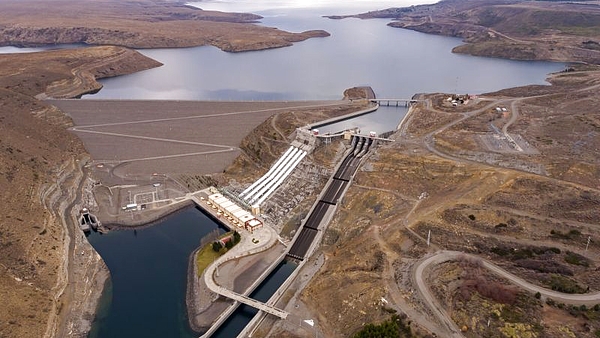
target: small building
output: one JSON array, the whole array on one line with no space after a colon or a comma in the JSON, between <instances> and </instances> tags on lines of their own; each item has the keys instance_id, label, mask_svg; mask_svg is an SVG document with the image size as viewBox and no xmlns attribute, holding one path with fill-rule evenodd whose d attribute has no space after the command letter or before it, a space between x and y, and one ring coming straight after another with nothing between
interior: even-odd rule
<instances>
[{"instance_id":1,"label":"small building","mask_svg":"<svg viewBox=\"0 0 600 338\"><path fill-rule=\"evenodd\" d=\"M255 218L254 218L246 222L245 223L245 227L248 231L253 232L254 230L263 226L263 223L259 220Z\"/></svg>"},{"instance_id":2,"label":"small building","mask_svg":"<svg viewBox=\"0 0 600 338\"><path fill-rule=\"evenodd\" d=\"M225 237L220 239L219 241L223 247L226 247L226 244L229 242L233 242L233 236L231 235Z\"/></svg>"},{"instance_id":3,"label":"small building","mask_svg":"<svg viewBox=\"0 0 600 338\"><path fill-rule=\"evenodd\" d=\"M248 214L242 216L238 219L241 224L245 226L246 222L251 221L249 220L255 219L255 217L248 213Z\"/></svg>"},{"instance_id":4,"label":"small building","mask_svg":"<svg viewBox=\"0 0 600 338\"><path fill-rule=\"evenodd\" d=\"M131 203L129 204L127 204L124 208L123 206L122 210L137 210L138 208L138 207L137 203Z\"/></svg>"}]
</instances>

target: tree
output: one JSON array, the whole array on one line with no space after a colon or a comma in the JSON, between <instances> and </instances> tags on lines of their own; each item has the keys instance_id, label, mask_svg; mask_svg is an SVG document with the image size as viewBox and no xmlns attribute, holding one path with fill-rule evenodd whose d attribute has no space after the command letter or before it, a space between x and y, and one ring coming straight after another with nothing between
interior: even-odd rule
<instances>
[{"instance_id":1,"label":"tree","mask_svg":"<svg viewBox=\"0 0 600 338\"><path fill-rule=\"evenodd\" d=\"M222 247L222 245L220 241L215 241L214 243L213 241L212 247L213 251L218 252L219 252Z\"/></svg>"},{"instance_id":2,"label":"tree","mask_svg":"<svg viewBox=\"0 0 600 338\"><path fill-rule=\"evenodd\" d=\"M241 239L241 235L236 231L235 230L233 236L234 242L235 244L239 243Z\"/></svg>"},{"instance_id":3,"label":"tree","mask_svg":"<svg viewBox=\"0 0 600 338\"><path fill-rule=\"evenodd\" d=\"M368 324L364 326L362 330L356 333L353 337L356 338L372 338L376 337L381 338L410 338L415 337L412 332L410 328L410 323L405 323L403 318L398 315L393 315L392 318L382 323L377 325L373 324Z\"/></svg>"}]
</instances>

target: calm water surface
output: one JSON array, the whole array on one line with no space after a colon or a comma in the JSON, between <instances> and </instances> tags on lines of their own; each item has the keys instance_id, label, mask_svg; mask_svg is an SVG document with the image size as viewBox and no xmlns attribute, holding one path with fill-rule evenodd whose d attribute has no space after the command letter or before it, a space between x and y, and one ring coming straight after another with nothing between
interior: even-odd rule
<instances>
[{"instance_id":1,"label":"calm water surface","mask_svg":"<svg viewBox=\"0 0 600 338\"><path fill-rule=\"evenodd\" d=\"M210 46L182 49L140 50L144 54L165 64L161 67L126 76L103 80L104 88L98 93L87 98L238 100L272 100L339 99L346 88L361 85L371 85L379 97L410 98L414 93L437 92L481 93L524 84L543 84L547 74L565 68L563 63L514 61L453 54L450 50L461 43L459 39L430 35L386 26L389 20L362 20L356 19L334 20L322 18L318 15L344 12L343 9L284 9L257 12L266 17L261 21L264 25L275 26L294 31L310 29L324 29L331 33L331 37L310 39L290 47L264 51L240 53L227 53Z\"/></svg>"},{"instance_id":2,"label":"calm water surface","mask_svg":"<svg viewBox=\"0 0 600 338\"><path fill-rule=\"evenodd\" d=\"M186 309L185 296L187 279L188 257L200 244L200 239L208 233L218 228L217 224L198 209L190 207L165 218L153 226L133 231L113 231L103 235L92 233L88 238L90 242L106 262L111 274L111 283L103 294L102 309L95 322L90 337L198 337L189 328Z\"/></svg>"},{"instance_id":3,"label":"calm water surface","mask_svg":"<svg viewBox=\"0 0 600 338\"><path fill-rule=\"evenodd\" d=\"M140 50L144 54L165 64L161 67L121 77L102 80L104 87L99 93L84 98L130 99L227 100L306 100L339 99L345 89L355 86L371 86L380 98L410 98L416 93L450 92L479 94L504 88L532 84L545 84L546 74L564 69L563 63L516 61L468 56L451 53L452 48L460 44L460 39L425 34L386 26L389 20L380 19L364 20L355 19L331 20L321 15L353 13L399 5L388 1L369 2L365 1L350 2L354 7L326 2L271 1L239 1L210 1L193 4L201 8L232 11L250 10L263 16L261 24L296 32L312 29L323 29L331 33L331 37L310 39L285 48L243 53L227 53L210 46L192 48ZM324 132L335 132L351 126L380 133L394 129L405 113L405 108L385 111L338 125L319 128ZM311 3L315 8L307 8Z\"/></svg>"},{"instance_id":4,"label":"calm water surface","mask_svg":"<svg viewBox=\"0 0 600 338\"><path fill-rule=\"evenodd\" d=\"M291 262L283 261L265 280L254 292L250 294L250 297L263 302L269 301L269 299L284 281L290 276L297 266L295 263ZM252 319L258 311L250 306L245 305L241 305L223 324L212 336L214 338L225 338L236 337Z\"/></svg>"}]
</instances>

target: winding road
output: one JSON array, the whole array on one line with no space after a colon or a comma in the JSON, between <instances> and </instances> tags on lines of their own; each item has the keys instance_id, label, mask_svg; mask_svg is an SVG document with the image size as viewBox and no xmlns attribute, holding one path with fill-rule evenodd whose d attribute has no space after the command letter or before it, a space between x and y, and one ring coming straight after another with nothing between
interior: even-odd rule
<instances>
[{"instance_id":1,"label":"winding road","mask_svg":"<svg viewBox=\"0 0 600 338\"><path fill-rule=\"evenodd\" d=\"M451 261L467 258L479 260L483 268L509 281L520 288L532 293L539 293L542 297L554 300L559 303L592 306L600 303L600 292L581 294L567 294L548 289L531 283L507 271L488 260L462 252L441 250L424 257L413 265L411 279L420 297L431 311L439 323L437 330L433 330L426 326L430 331L435 333L442 332L444 337L460 338L464 337L457 325L432 292L428 285L429 267ZM458 118L433 130L420 139L422 143L429 152L443 158L459 163L473 163L493 167L497 166L468 159L462 158L438 148L435 141L435 136L468 119L475 117L496 106L503 105L511 105L511 116L502 128L502 132L506 135L509 129L519 118L518 104L525 100L543 97L548 95L537 95L535 96L505 99L487 100L491 102L481 108L464 113ZM530 174L557 183L593 190L598 190L591 187L585 187L577 183L565 181L557 178L526 172ZM401 135L405 135L411 119L407 123L401 126ZM425 108L432 111L436 111L429 99ZM599 85L594 85L579 90L583 91L594 89ZM523 171L518 169L500 167L505 170Z\"/></svg>"}]
</instances>

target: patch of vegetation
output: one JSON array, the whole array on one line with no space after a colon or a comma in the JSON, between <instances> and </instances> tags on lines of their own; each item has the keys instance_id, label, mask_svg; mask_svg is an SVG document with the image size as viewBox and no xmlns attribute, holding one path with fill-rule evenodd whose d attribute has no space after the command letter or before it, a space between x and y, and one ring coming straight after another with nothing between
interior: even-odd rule
<instances>
[{"instance_id":1,"label":"patch of vegetation","mask_svg":"<svg viewBox=\"0 0 600 338\"><path fill-rule=\"evenodd\" d=\"M573 252L569 251L567 251L564 259L567 263L580 266L589 267L589 262L587 258L583 256Z\"/></svg>"},{"instance_id":2,"label":"patch of vegetation","mask_svg":"<svg viewBox=\"0 0 600 338\"><path fill-rule=\"evenodd\" d=\"M554 230L550 230L551 237L569 240L577 238L581 236L581 232L579 230L575 229L571 229L570 231L566 233L562 233L561 231L552 229Z\"/></svg>"},{"instance_id":3,"label":"patch of vegetation","mask_svg":"<svg viewBox=\"0 0 600 338\"><path fill-rule=\"evenodd\" d=\"M213 251L218 252L223 251L223 248L227 249L223 252L223 253L229 250L238 243L241 239L241 238L240 234L236 231L234 231L232 235L231 232L230 232L221 237L220 239L212 243L212 247Z\"/></svg>"},{"instance_id":4,"label":"patch of vegetation","mask_svg":"<svg viewBox=\"0 0 600 338\"><path fill-rule=\"evenodd\" d=\"M522 322L525 320L523 312L517 307L513 306L506 306L502 308L500 316L504 321L508 322L517 323Z\"/></svg>"},{"instance_id":5,"label":"patch of vegetation","mask_svg":"<svg viewBox=\"0 0 600 338\"><path fill-rule=\"evenodd\" d=\"M581 294L587 292L587 289L582 287L575 281L569 278L559 275L552 275L548 283L552 290L572 294Z\"/></svg>"},{"instance_id":6,"label":"patch of vegetation","mask_svg":"<svg viewBox=\"0 0 600 338\"><path fill-rule=\"evenodd\" d=\"M532 246L521 248L517 248L500 245L490 249L491 252L499 256L504 257L511 260L516 260L527 259L532 258L536 256L550 254L560 254L560 248L541 246L543 247L536 247Z\"/></svg>"},{"instance_id":7,"label":"patch of vegetation","mask_svg":"<svg viewBox=\"0 0 600 338\"><path fill-rule=\"evenodd\" d=\"M553 260L547 260L525 259L515 261L516 265L524 268L537 271L543 273L551 273L569 276L573 276L574 272L567 267Z\"/></svg>"},{"instance_id":8,"label":"patch of vegetation","mask_svg":"<svg viewBox=\"0 0 600 338\"><path fill-rule=\"evenodd\" d=\"M199 276L201 276L204 270L213 262L219 257L221 256L221 252L214 252L212 244L204 246L201 250L199 250L196 256L197 274Z\"/></svg>"},{"instance_id":9,"label":"patch of vegetation","mask_svg":"<svg viewBox=\"0 0 600 338\"><path fill-rule=\"evenodd\" d=\"M353 335L353 338L371 338L375 337L382 338L408 338L419 337L413 333L410 327L410 322L406 323L405 318L398 315L393 315L392 318L380 324L368 324L360 331Z\"/></svg>"},{"instance_id":10,"label":"patch of vegetation","mask_svg":"<svg viewBox=\"0 0 600 338\"><path fill-rule=\"evenodd\" d=\"M213 262L241 240L240 234L236 230L233 233L229 232L220 236L220 240L221 239L231 236L232 240L228 241L224 247L220 241L216 241L206 245L198 251L196 256L197 274L199 276L201 276L204 270ZM231 243L230 247L227 243Z\"/></svg>"},{"instance_id":11,"label":"patch of vegetation","mask_svg":"<svg viewBox=\"0 0 600 338\"><path fill-rule=\"evenodd\" d=\"M470 300L474 292L476 292L483 297L502 304L514 304L517 298L517 292L516 288L493 281L488 280L482 276L478 276L471 279L463 279L461 284L458 289L458 299L465 301Z\"/></svg>"},{"instance_id":12,"label":"patch of vegetation","mask_svg":"<svg viewBox=\"0 0 600 338\"><path fill-rule=\"evenodd\" d=\"M478 24L487 27L491 27L498 24L504 20L501 16L497 15L492 9L484 9L479 15L478 20L479 20Z\"/></svg>"}]
</instances>

